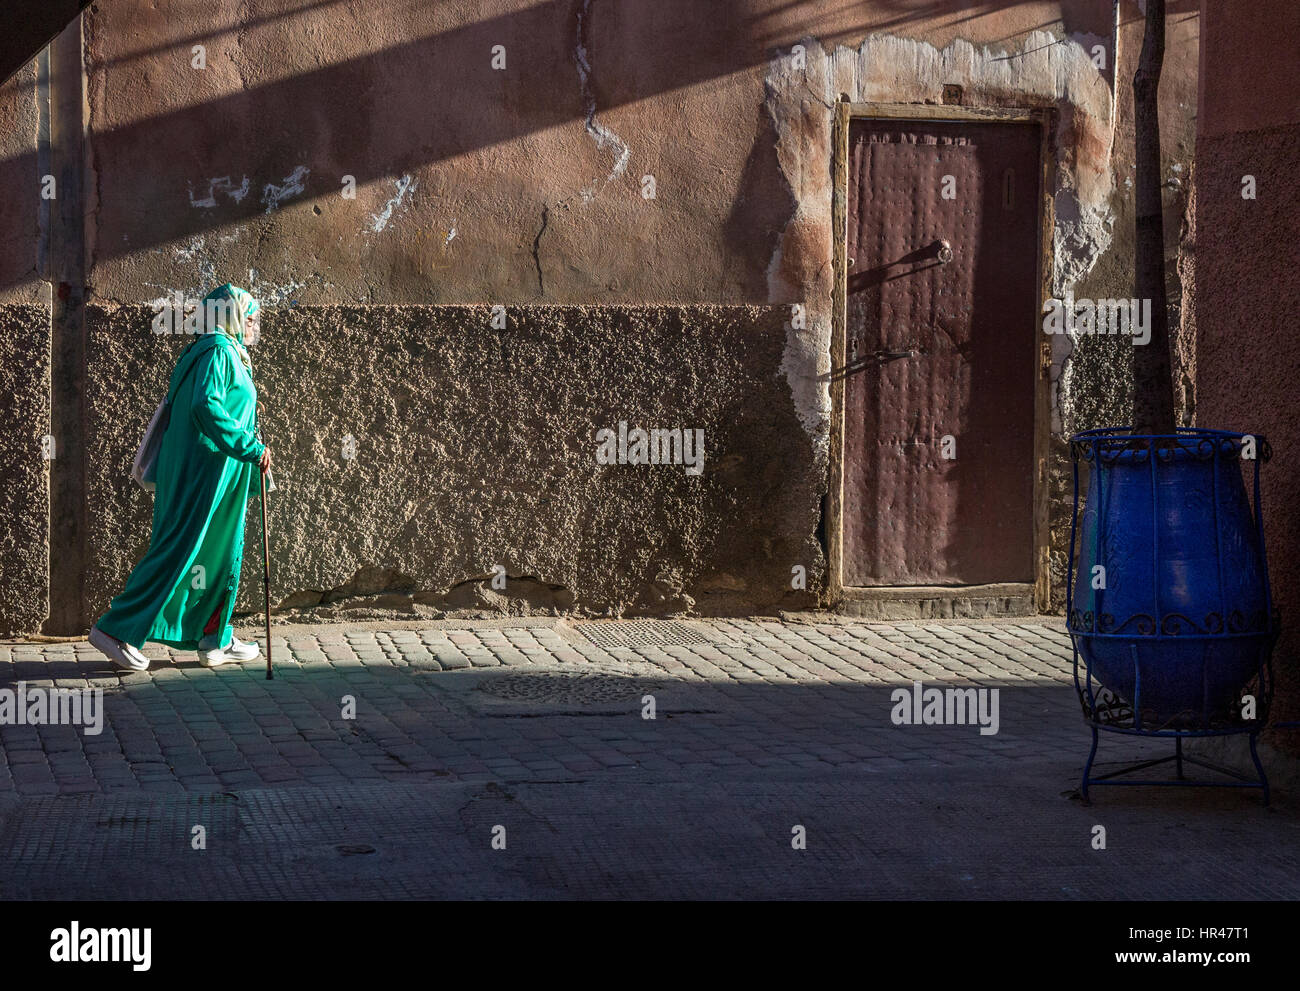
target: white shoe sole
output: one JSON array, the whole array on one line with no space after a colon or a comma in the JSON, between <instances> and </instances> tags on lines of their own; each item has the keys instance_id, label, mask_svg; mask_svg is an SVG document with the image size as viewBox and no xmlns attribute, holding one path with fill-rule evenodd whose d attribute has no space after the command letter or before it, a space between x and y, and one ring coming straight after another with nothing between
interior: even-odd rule
<instances>
[{"instance_id":1,"label":"white shoe sole","mask_svg":"<svg viewBox=\"0 0 1300 991\"><path fill-rule=\"evenodd\" d=\"M242 662L256 659L261 656L260 647L256 641L250 642L237 641L237 638L232 641L232 645L223 651L234 660Z\"/></svg>"},{"instance_id":2,"label":"white shoe sole","mask_svg":"<svg viewBox=\"0 0 1300 991\"><path fill-rule=\"evenodd\" d=\"M126 646L97 627L92 627L88 639L89 643L103 653L120 668L132 671L146 671L149 667L149 660L141 655L138 659L133 657L124 649Z\"/></svg>"},{"instance_id":3,"label":"white shoe sole","mask_svg":"<svg viewBox=\"0 0 1300 991\"><path fill-rule=\"evenodd\" d=\"M260 651L249 656L241 656L222 651L200 652L199 657L201 665L205 667L215 667L231 663L240 663L256 659L260 655Z\"/></svg>"}]
</instances>

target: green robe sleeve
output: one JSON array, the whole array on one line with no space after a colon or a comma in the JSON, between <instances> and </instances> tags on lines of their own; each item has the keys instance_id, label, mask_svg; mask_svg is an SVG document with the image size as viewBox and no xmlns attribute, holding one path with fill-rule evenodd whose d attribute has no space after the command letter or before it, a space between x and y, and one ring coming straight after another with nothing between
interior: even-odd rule
<instances>
[{"instance_id":1,"label":"green robe sleeve","mask_svg":"<svg viewBox=\"0 0 1300 991\"><path fill-rule=\"evenodd\" d=\"M241 426L229 411L226 399L228 391L240 388L239 370L235 368L236 359L229 347L219 345L211 348L197 359L200 363L195 372L196 380L191 407L191 416L196 427L220 452L241 462L257 463L266 445L257 440L254 432Z\"/></svg>"}]
</instances>

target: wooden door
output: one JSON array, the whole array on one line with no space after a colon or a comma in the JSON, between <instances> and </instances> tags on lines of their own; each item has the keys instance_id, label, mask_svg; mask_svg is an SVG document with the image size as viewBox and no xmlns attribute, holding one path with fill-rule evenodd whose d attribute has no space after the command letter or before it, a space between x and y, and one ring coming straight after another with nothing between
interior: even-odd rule
<instances>
[{"instance_id":1,"label":"wooden door","mask_svg":"<svg viewBox=\"0 0 1300 991\"><path fill-rule=\"evenodd\" d=\"M847 253L848 271L845 347L842 582L847 587L1033 582L1033 479L1035 366L1040 315L1038 276L1040 154L1037 124L856 119L851 120L848 143Z\"/></svg>"}]
</instances>

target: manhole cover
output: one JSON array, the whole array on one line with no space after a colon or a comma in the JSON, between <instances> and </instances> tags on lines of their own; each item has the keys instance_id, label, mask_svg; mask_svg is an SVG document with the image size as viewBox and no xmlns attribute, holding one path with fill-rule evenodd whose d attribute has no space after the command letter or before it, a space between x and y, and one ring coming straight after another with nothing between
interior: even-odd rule
<instances>
[{"instance_id":1,"label":"manhole cover","mask_svg":"<svg viewBox=\"0 0 1300 991\"><path fill-rule=\"evenodd\" d=\"M520 702L570 704L595 704L625 701L659 689L661 684L653 680L602 673L589 673L548 672L544 673L522 673L486 679L477 686L478 691L506 700Z\"/></svg>"},{"instance_id":2,"label":"manhole cover","mask_svg":"<svg viewBox=\"0 0 1300 991\"><path fill-rule=\"evenodd\" d=\"M576 624L573 628L596 646L608 648L626 648L652 646L686 646L706 644L711 642L698 631L683 623L668 621L621 621L612 622Z\"/></svg>"}]
</instances>

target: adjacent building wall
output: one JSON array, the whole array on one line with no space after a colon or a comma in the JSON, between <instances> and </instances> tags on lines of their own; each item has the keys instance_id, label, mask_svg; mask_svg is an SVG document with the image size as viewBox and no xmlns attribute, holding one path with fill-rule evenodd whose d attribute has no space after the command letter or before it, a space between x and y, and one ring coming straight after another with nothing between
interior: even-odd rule
<instances>
[{"instance_id":1,"label":"adjacent building wall","mask_svg":"<svg viewBox=\"0 0 1300 991\"><path fill-rule=\"evenodd\" d=\"M1296 329L1294 301L1300 294L1296 239L1300 226L1300 190L1294 182L1300 138L1300 63L1295 56L1295 39L1300 36L1300 6L1285 0L1205 0L1202 12L1202 87L1198 114L1195 237L1195 309L1198 370L1197 420L1200 426L1258 433L1269 438L1275 457L1262 469L1262 498L1273 595L1282 612L1283 634L1274 657L1278 683L1277 720L1300 719L1300 505L1300 426L1296 416L1300 358L1300 334Z\"/></svg>"}]
</instances>

